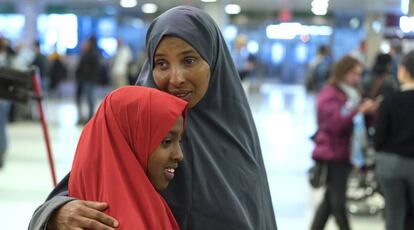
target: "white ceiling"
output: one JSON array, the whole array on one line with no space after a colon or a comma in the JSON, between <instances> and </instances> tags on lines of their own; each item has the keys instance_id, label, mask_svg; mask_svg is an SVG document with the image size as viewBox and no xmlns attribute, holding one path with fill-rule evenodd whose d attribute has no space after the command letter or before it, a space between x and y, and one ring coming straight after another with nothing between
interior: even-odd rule
<instances>
[{"instance_id":1,"label":"white ceiling","mask_svg":"<svg viewBox=\"0 0 414 230\"><path fill-rule=\"evenodd\" d=\"M165 9L182 4L191 4L201 6L207 4L220 4L233 3L241 5L242 11L246 10L258 12L270 12L282 9L290 9L294 11L306 11L310 10L312 0L217 0L217 3L204 3L199 0L138 0L139 5L150 2L158 4L160 8ZM334 11L351 10L374 11L382 12L399 11L400 9L401 0L329 0L329 9ZM85 0L87 1L108 3L115 4L119 2L119 0ZM66 2L70 1L85 2L84 0L60 0L60 2ZM58 2L55 0L45 0L52 2Z\"/></svg>"},{"instance_id":2,"label":"white ceiling","mask_svg":"<svg viewBox=\"0 0 414 230\"><path fill-rule=\"evenodd\" d=\"M306 11L310 10L312 0L217 0L217 3L204 3L199 0L138 0L138 9L144 3L154 3L158 4L161 10L167 9L174 6L182 4L190 4L202 7L206 4L218 4L233 3L241 5L242 11L251 11L263 13L275 12L281 9L290 9L294 11ZM382 12L399 12L400 8L401 0L329 0L329 10L332 11L358 11L369 12L373 11ZM43 2L54 4L66 4L71 7L79 5L86 5L89 7L92 5L108 5L119 6L119 0L0 0L0 3L5 2L24 2L24 1L36 3Z\"/></svg>"}]
</instances>

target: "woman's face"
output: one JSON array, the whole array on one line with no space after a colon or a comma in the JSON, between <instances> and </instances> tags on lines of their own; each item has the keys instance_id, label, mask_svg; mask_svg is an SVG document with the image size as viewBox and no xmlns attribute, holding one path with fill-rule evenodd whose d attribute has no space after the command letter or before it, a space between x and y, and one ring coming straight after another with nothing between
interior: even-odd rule
<instances>
[{"instance_id":1,"label":"woman's face","mask_svg":"<svg viewBox=\"0 0 414 230\"><path fill-rule=\"evenodd\" d=\"M159 44L156 50L153 61L154 67L152 71L155 83L161 90L178 97L188 102L190 108L194 107L204 96L208 88L211 72L208 64L199 54L195 49L182 39L175 37L164 37Z\"/></svg>"},{"instance_id":2,"label":"woman's face","mask_svg":"<svg viewBox=\"0 0 414 230\"><path fill-rule=\"evenodd\" d=\"M148 166L147 175L152 184L157 191L161 191L167 188L168 184L174 177L176 168L178 167L178 163L183 160L183 156L179 142L181 138L183 131L183 116L181 115L174 124L165 137L155 150L150 154L148 161Z\"/></svg>"},{"instance_id":3,"label":"woman's face","mask_svg":"<svg viewBox=\"0 0 414 230\"><path fill-rule=\"evenodd\" d=\"M352 86L357 86L358 82L359 83L362 71L362 69L361 65L357 65L354 67L349 71L345 74L344 79L345 83Z\"/></svg>"}]
</instances>

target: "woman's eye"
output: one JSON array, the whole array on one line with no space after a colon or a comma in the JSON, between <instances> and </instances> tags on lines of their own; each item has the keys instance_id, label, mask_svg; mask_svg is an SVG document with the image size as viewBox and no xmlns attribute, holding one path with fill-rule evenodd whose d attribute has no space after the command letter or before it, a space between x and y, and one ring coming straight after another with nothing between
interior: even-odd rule
<instances>
[{"instance_id":1,"label":"woman's eye","mask_svg":"<svg viewBox=\"0 0 414 230\"><path fill-rule=\"evenodd\" d=\"M194 64L196 61L196 59L194 58L185 58L184 61L185 64L190 65Z\"/></svg>"},{"instance_id":2,"label":"woman's eye","mask_svg":"<svg viewBox=\"0 0 414 230\"><path fill-rule=\"evenodd\" d=\"M161 68L166 68L167 64L167 62L163 60L156 60L155 62L155 66Z\"/></svg>"}]
</instances>

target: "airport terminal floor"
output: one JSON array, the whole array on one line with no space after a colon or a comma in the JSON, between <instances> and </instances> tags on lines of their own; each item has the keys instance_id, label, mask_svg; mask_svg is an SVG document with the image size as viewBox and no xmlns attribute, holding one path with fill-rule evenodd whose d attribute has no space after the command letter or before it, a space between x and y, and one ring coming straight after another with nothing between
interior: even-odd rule
<instances>
[{"instance_id":1,"label":"airport terminal floor","mask_svg":"<svg viewBox=\"0 0 414 230\"><path fill-rule=\"evenodd\" d=\"M308 229L317 205L322 197L323 189L314 190L309 185L307 179L307 171L312 164L311 155L313 144L309 138L315 132L315 113L314 96L306 94L302 85L281 85L270 82L261 83L251 82L245 84L259 134L277 221L279 230L304 230ZM40 124L34 121L20 121L9 124L9 147L6 157L4 166L0 171L0 229L17 230L27 229L28 223L35 208L42 203L53 187L48 164L45 144ZM58 180L64 177L71 167L72 159L82 127L76 125L77 117L77 110L73 99L69 97L64 97L60 99L49 99L45 105L56 168ZM355 230L379 230L384 229L384 223L381 212L374 215L360 215L350 214L351 227ZM331 230L338 229L332 217L325 229Z\"/></svg>"}]
</instances>

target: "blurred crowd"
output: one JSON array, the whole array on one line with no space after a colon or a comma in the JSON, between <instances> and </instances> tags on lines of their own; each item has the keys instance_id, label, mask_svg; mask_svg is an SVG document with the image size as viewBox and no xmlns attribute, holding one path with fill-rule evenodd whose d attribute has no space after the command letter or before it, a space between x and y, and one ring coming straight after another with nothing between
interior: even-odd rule
<instances>
[{"instance_id":1,"label":"blurred crowd","mask_svg":"<svg viewBox=\"0 0 414 230\"><path fill-rule=\"evenodd\" d=\"M32 45L27 45L20 43L16 43L4 37L0 37L0 68L6 68L28 73L33 67L37 68L42 88L42 95L44 99L49 99L75 96L72 99L76 102L78 113L78 124L83 125L93 116L97 102L104 95L97 95L97 90L102 88L108 91L126 85L134 84L143 62L141 53L137 56L133 54L131 48L123 42L120 37L117 41L117 48L115 54L112 56L105 55L103 50L98 47L96 37L92 36L82 42L80 54L70 55L59 53L56 49L50 53L46 53L42 52L40 41L35 41ZM35 106L30 103L24 104L4 99L0 99L0 167L3 167L3 161L7 146L7 140L6 123L24 120L32 120L38 117ZM71 85L69 92L64 85Z\"/></svg>"}]
</instances>

